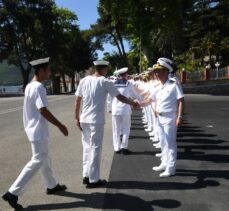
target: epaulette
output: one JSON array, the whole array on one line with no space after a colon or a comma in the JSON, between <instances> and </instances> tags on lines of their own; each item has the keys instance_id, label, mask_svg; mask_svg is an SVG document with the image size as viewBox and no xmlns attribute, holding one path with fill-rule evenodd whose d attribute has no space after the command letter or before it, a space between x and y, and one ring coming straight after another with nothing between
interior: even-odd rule
<instances>
[{"instance_id":1,"label":"epaulette","mask_svg":"<svg viewBox=\"0 0 229 211\"><path fill-rule=\"evenodd\" d=\"M131 83L129 81L125 80L116 80L114 84L116 88L117 87L129 87L127 86Z\"/></svg>"},{"instance_id":2,"label":"epaulette","mask_svg":"<svg viewBox=\"0 0 229 211\"><path fill-rule=\"evenodd\" d=\"M176 78L170 78L169 81L173 83L177 83L177 82Z\"/></svg>"}]
</instances>

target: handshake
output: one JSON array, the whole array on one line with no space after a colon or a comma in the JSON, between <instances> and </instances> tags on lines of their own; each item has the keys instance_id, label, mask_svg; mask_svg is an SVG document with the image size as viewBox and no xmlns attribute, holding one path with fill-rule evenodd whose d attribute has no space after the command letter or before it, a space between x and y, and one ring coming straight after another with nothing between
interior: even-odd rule
<instances>
[{"instance_id":1,"label":"handshake","mask_svg":"<svg viewBox=\"0 0 229 211\"><path fill-rule=\"evenodd\" d=\"M135 109L139 108L143 106L142 103L135 99L134 101L133 99L133 104L132 105L134 109Z\"/></svg>"}]
</instances>

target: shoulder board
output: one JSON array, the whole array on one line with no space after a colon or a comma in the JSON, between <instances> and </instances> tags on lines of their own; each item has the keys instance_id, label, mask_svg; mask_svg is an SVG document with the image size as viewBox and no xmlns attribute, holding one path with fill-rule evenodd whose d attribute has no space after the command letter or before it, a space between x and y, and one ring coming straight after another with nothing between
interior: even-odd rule
<instances>
[{"instance_id":1,"label":"shoulder board","mask_svg":"<svg viewBox=\"0 0 229 211\"><path fill-rule=\"evenodd\" d=\"M114 84L116 88L117 87L126 87L130 84L129 81L123 80L116 80Z\"/></svg>"},{"instance_id":2,"label":"shoulder board","mask_svg":"<svg viewBox=\"0 0 229 211\"><path fill-rule=\"evenodd\" d=\"M171 78L168 80L172 83L176 83L177 82L175 78Z\"/></svg>"}]
</instances>

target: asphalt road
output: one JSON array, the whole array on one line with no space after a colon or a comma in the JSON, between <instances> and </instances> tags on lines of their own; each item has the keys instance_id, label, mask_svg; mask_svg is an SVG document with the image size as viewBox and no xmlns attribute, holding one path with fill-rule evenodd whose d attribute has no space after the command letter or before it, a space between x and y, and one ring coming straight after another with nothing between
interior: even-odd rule
<instances>
[{"instance_id":1,"label":"asphalt road","mask_svg":"<svg viewBox=\"0 0 229 211\"><path fill-rule=\"evenodd\" d=\"M229 136L228 132L229 122L229 96L193 95L186 95L185 121L178 131L178 153L177 172L176 176L169 178L159 178L158 173L152 171L152 167L159 164L159 159L154 156L156 151L143 128L141 121L141 110L134 110L132 117L132 126L130 140L130 148L133 153L127 156L113 154L112 142L111 119L107 114L106 121L101 172L102 177L109 180L108 187L91 190L86 189L82 184L81 170L82 150L80 132L75 128L73 107L74 103L74 96L49 96L49 109L69 127L69 137L65 138L56 128L50 125L50 148L54 172L61 183L65 183L68 187L67 191L55 196L47 196L39 174L35 176L24 194L20 197L19 202L28 210L108 210L141 211L157 210L202 211L227 211L229 206L228 196L229 192L229 170L228 166L229 156ZM0 98L0 193L6 191L29 159L31 155L30 145L23 130L22 119L22 108L23 98ZM8 204L0 199L0 210L10 210Z\"/></svg>"}]
</instances>

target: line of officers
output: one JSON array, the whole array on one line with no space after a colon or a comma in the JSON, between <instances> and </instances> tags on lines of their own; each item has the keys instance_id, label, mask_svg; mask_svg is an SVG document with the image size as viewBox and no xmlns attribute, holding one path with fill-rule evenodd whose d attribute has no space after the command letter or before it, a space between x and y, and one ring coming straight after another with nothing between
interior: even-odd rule
<instances>
[{"instance_id":1,"label":"line of officers","mask_svg":"<svg viewBox=\"0 0 229 211\"><path fill-rule=\"evenodd\" d=\"M143 122L146 126L150 136L154 137L152 141L157 142L156 147L161 148L161 153L156 155L161 157L161 165L152 168L156 171L162 171L159 177L168 177L174 175L176 170L176 157L177 153L176 138L176 133L177 127L181 124L184 104L184 96L178 79L168 76L173 72L172 61L166 58L159 58L157 62L148 72L144 77L140 76L130 79L128 75L128 68L123 68L115 72L119 76L115 79L109 79L105 78L108 71L109 61L94 61L95 73L87 76L81 80L76 92L75 111L75 117L76 125L80 130L82 134L83 157L82 162L83 169L82 174L83 179L82 182L87 188L95 188L107 185L107 181L100 178L100 167L105 118L105 108L107 102L108 110L112 115L113 143L115 152L127 155L132 152L128 149L128 144L131 122L131 108L137 108L142 107L143 115ZM43 178L47 194L55 194L60 191L65 191L68 187L59 184L53 173L49 155L48 142L49 138L48 123L49 122L56 126L64 136L68 135L68 128L54 116L49 110L46 90L42 83L50 77L51 71L49 64L49 58L35 60L30 62L34 69L34 76L31 82L26 86L23 109L23 118L24 128L31 146L32 154L31 160L24 167L18 177L11 186L6 193L2 194L2 199L8 202L11 207L18 209L23 209L22 205L18 204L18 198L24 191L28 183L39 170Z\"/></svg>"},{"instance_id":2,"label":"line of officers","mask_svg":"<svg viewBox=\"0 0 229 211\"><path fill-rule=\"evenodd\" d=\"M145 129L148 133L155 147L161 150L161 152L155 155L161 159L160 165L152 168L155 171L161 172L159 176L162 177L168 177L176 174L177 149L176 136L178 126L182 123L184 104L184 94L179 80L174 73L173 65L171 60L166 58L159 58L156 64L149 68L147 72L137 76L131 77L128 76L128 68L124 68L117 70L111 78L119 92L125 96L136 100L142 108L143 116L142 121L144 125ZM107 102L107 109L112 115L113 141L114 151L117 153L123 152L124 155L132 153L128 149L128 141L131 123L131 110L130 106L119 101L115 98L113 98L108 95Z\"/></svg>"}]
</instances>

